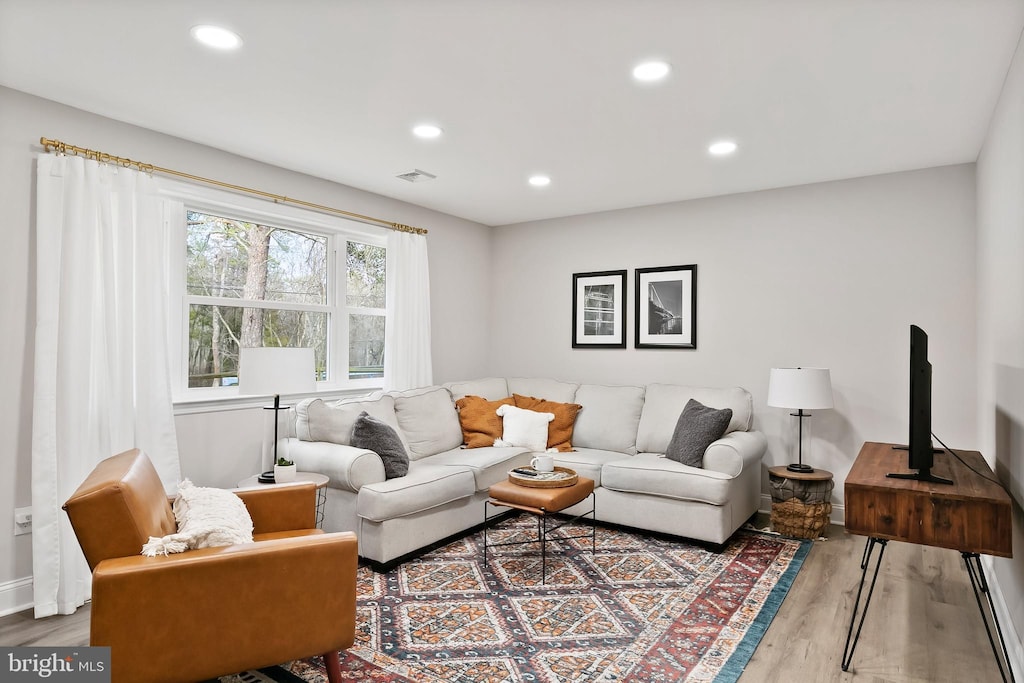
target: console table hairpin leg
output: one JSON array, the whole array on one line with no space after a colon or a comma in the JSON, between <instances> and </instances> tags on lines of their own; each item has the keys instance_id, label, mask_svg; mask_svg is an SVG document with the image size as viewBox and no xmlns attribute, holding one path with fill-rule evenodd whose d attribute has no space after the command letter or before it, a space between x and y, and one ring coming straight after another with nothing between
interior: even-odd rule
<instances>
[{"instance_id":1,"label":"console table hairpin leg","mask_svg":"<svg viewBox=\"0 0 1024 683\"><path fill-rule=\"evenodd\" d=\"M1004 636L997 617L993 600L980 558L979 553L963 552L961 554L964 560L984 626L1003 681L1007 681L1007 675L1003 668L1003 658L1007 652ZM990 612L998 637L1001 650L996 647L981 598L981 593L986 594ZM1012 669L1007 658L1007 669L1011 683L1015 680Z\"/></svg>"},{"instance_id":2,"label":"console table hairpin leg","mask_svg":"<svg viewBox=\"0 0 1024 683\"><path fill-rule=\"evenodd\" d=\"M879 570L888 540L868 536L861 562L862 575L850 622L842 663L842 671L848 671L863 625L877 579ZM985 629L1003 681L1015 682L1012 669L1008 664L1004 672L1003 660L1007 651L1003 634L995 611L995 607L978 553L962 552L966 567ZM870 585L855 636L853 630L860 604L861 598L870 560L875 544L881 545L876 561ZM990 612L999 640L999 649L994 641L981 597L982 593L986 594Z\"/></svg>"},{"instance_id":3,"label":"console table hairpin leg","mask_svg":"<svg viewBox=\"0 0 1024 683\"><path fill-rule=\"evenodd\" d=\"M888 540L868 536L861 562L862 575L850 621L842 663L842 671L848 671L861 631L876 583L880 566ZM876 562L871 582L857 629L856 635L850 643L854 624L860 604L863 589L871 554L876 543L881 545Z\"/></svg>"}]
</instances>

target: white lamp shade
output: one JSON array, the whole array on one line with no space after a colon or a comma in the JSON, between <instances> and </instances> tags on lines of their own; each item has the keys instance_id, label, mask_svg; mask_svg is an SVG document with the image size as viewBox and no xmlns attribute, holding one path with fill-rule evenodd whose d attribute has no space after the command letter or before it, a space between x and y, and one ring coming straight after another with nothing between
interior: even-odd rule
<instances>
[{"instance_id":1,"label":"white lamp shade","mask_svg":"<svg viewBox=\"0 0 1024 683\"><path fill-rule=\"evenodd\" d=\"M792 409L830 409L834 407L829 368L773 368L770 373L767 406Z\"/></svg>"},{"instance_id":2,"label":"white lamp shade","mask_svg":"<svg viewBox=\"0 0 1024 683\"><path fill-rule=\"evenodd\" d=\"M245 395L266 395L308 393L316 390L314 351L310 348L260 347L256 348L241 348L239 360L239 393Z\"/></svg>"}]
</instances>

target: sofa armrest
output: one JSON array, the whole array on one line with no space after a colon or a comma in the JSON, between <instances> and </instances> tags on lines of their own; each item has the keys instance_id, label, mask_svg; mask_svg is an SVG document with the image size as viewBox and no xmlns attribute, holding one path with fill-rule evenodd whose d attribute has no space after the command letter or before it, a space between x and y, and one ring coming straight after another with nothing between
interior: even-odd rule
<instances>
[{"instance_id":1,"label":"sofa armrest","mask_svg":"<svg viewBox=\"0 0 1024 683\"><path fill-rule=\"evenodd\" d=\"M93 574L90 645L111 646L113 680L202 680L246 669L265 666L351 646L354 639L356 589L357 543L354 533L346 532L261 541L256 543L195 550L175 555L154 557L132 556L100 561Z\"/></svg>"},{"instance_id":2,"label":"sofa armrest","mask_svg":"<svg viewBox=\"0 0 1024 683\"><path fill-rule=\"evenodd\" d=\"M316 527L316 485L308 482L297 482L293 484L234 489L233 492L243 500L252 520L256 534L307 529Z\"/></svg>"},{"instance_id":3,"label":"sofa armrest","mask_svg":"<svg viewBox=\"0 0 1024 683\"><path fill-rule=\"evenodd\" d=\"M756 466L761 460L767 448L767 440L762 433L755 431L735 431L727 434L711 444L705 452L703 460L704 469L720 472L735 477L748 468Z\"/></svg>"},{"instance_id":4,"label":"sofa armrest","mask_svg":"<svg viewBox=\"0 0 1024 683\"><path fill-rule=\"evenodd\" d=\"M328 442L312 441L304 441L294 438L288 438L286 451L295 463L299 471L320 473L328 477L330 481L328 486L338 489L358 492L361 487L367 484L386 481L383 462L378 454L372 451Z\"/></svg>"}]
</instances>

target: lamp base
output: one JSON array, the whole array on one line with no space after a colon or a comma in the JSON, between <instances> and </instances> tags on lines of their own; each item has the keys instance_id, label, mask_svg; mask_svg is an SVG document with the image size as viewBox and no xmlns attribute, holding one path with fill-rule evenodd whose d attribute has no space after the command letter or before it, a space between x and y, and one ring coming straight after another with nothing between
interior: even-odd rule
<instances>
[{"instance_id":1,"label":"lamp base","mask_svg":"<svg viewBox=\"0 0 1024 683\"><path fill-rule=\"evenodd\" d=\"M276 483L275 475L273 470L269 470L260 474L257 479L259 483L266 483L271 484Z\"/></svg>"},{"instance_id":2,"label":"lamp base","mask_svg":"<svg viewBox=\"0 0 1024 683\"><path fill-rule=\"evenodd\" d=\"M805 473L810 473L814 472L814 468L806 464L800 463L792 463L787 466L787 470L792 472Z\"/></svg>"}]
</instances>

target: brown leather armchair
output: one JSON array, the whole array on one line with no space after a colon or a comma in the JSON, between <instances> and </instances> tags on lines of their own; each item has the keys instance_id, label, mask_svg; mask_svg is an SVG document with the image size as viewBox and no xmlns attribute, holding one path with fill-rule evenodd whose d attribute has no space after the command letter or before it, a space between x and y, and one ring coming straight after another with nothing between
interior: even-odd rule
<instances>
[{"instance_id":1,"label":"brown leather armchair","mask_svg":"<svg viewBox=\"0 0 1024 683\"><path fill-rule=\"evenodd\" d=\"M145 454L136 449L103 460L64 505L93 575L90 645L111 647L112 680L116 683L196 681L322 654L331 683L341 683L338 650L353 645L355 624L357 543L354 533L324 533L315 527L315 486L306 484L237 490L254 522L256 543L193 550L169 556L145 557L139 553L150 536L162 537L177 531L172 510L154 466Z\"/></svg>"}]
</instances>

